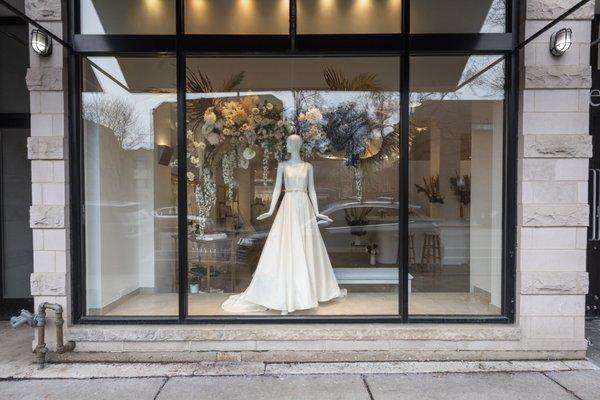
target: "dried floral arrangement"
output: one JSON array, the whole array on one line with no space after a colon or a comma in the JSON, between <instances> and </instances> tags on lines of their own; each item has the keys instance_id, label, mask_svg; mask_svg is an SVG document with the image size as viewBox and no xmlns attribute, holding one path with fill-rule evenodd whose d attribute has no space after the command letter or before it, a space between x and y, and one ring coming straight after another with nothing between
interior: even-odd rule
<instances>
[{"instance_id":1,"label":"dried floral arrangement","mask_svg":"<svg viewBox=\"0 0 600 400\"><path fill-rule=\"evenodd\" d=\"M293 132L303 137L302 153L307 159L316 155L329 156L335 152L342 153L347 165L353 168L357 198L362 202L362 184L364 169L378 165L392 157L398 157L399 139L398 124L386 124L396 104L379 93L380 85L375 75L363 73L349 80L339 72L329 68L323 71L323 78L331 90L372 91L374 97L379 96L374 116L355 102L347 102L323 113L309 102L295 101L295 117L286 119L284 110L273 101L257 96L241 96L233 98L204 98L187 100L186 105L188 123L187 142L187 157L190 167L187 176L189 184L195 185L194 191L201 221L207 219L216 200L214 171L221 169L229 200L233 199L235 186L235 169L248 169L251 160L262 151L263 182L267 182L271 158L281 162L285 154L285 138ZM224 81L219 88L215 88L210 79L199 70L187 70L187 91L191 93L232 92L242 84L245 78L244 72L233 75ZM305 92L299 91L293 95L300 99ZM379 146L374 152L370 147L375 141ZM200 234L204 234L205 222L200 224Z\"/></svg>"},{"instance_id":2,"label":"dried floral arrangement","mask_svg":"<svg viewBox=\"0 0 600 400\"><path fill-rule=\"evenodd\" d=\"M462 205L467 205L470 203L471 193L471 184L470 177L468 174L461 176L455 171L455 176L449 178L451 188L454 194Z\"/></svg>"},{"instance_id":3,"label":"dried floral arrangement","mask_svg":"<svg viewBox=\"0 0 600 400\"><path fill-rule=\"evenodd\" d=\"M423 176L423 185L415 184L417 191L424 194L428 199L430 203L435 203L444 204L444 197L440 195L439 175L433 175L428 178L428 180Z\"/></svg>"},{"instance_id":4,"label":"dried floral arrangement","mask_svg":"<svg viewBox=\"0 0 600 400\"><path fill-rule=\"evenodd\" d=\"M470 177L468 174L461 176L455 170L455 176L450 178L450 185L452 190L454 194L457 198L459 202L460 206L460 218L464 218L464 207L470 203L471 197L471 184Z\"/></svg>"}]
</instances>

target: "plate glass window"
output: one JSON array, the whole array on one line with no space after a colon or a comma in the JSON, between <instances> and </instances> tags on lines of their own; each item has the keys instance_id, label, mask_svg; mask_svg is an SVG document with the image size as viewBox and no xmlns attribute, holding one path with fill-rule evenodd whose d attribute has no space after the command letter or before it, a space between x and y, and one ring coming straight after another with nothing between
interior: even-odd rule
<instances>
[{"instance_id":1,"label":"plate glass window","mask_svg":"<svg viewBox=\"0 0 600 400\"><path fill-rule=\"evenodd\" d=\"M401 32L401 0L297 0L298 34L388 34Z\"/></svg>"},{"instance_id":2,"label":"plate glass window","mask_svg":"<svg viewBox=\"0 0 600 400\"><path fill-rule=\"evenodd\" d=\"M451 57L411 57L410 65L409 194L409 270L412 277L412 290L409 300L410 314L461 315L500 315L502 299L502 259L504 98L505 91L503 58L499 56L455 56Z\"/></svg>"},{"instance_id":3,"label":"plate glass window","mask_svg":"<svg viewBox=\"0 0 600 400\"><path fill-rule=\"evenodd\" d=\"M168 35L176 33L176 0L80 0L80 16L81 34L93 34L97 35L112 34L141 34Z\"/></svg>"},{"instance_id":4,"label":"plate glass window","mask_svg":"<svg viewBox=\"0 0 600 400\"><path fill-rule=\"evenodd\" d=\"M348 292L348 296L321 303L318 307L297 311L293 315L398 315L398 295L399 95L399 58L317 58L187 58L188 196L189 239L188 270L190 282L189 313L200 316L236 316L220 307L229 296L245 291L256 273L269 233L276 228L275 215L286 220L296 212L285 205L290 200L282 199L272 218L257 220L258 216L268 211L272 198L278 165L288 157L284 142L292 129L303 137L302 158L312 165L317 202L320 212L329 216L334 222L320 221L318 229L339 286ZM308 295L300 288L290 288L284 279L273 286L262 280L266 290L288 290L291 297ZM314 253L315 249L299 239L290 244L301 252ZM243 316L257 315L279 317L279 311L266 310L253 313L236 313ZM321 281L325 278L318 275L308 279ZM297 274L310 274L310 270L305 268ZM305 194L288 193L284 196L301 196ZM278 265L273 268L295 267Z\"/></svg>"},{"instance_id":5,"label":"plate glass window","mask_svg":"<svg viewBox=\"0 0 600 400\"><path fill-rule=\"evenodd\" d=\"M185 0L185 28L187 34L261 34L284 35L289 34L289 0Z\"/></svg>"},{"instance_id":6,"label":"plate glass window","mask_svg":"<svg viewBox=\"0 0 600 400\"><path fill-rule=\"evenodd\" d=\"M89 57L83 60L82 118L84 150L86 269L86 302L88 315L117 316L157 316L178 314L177 287L177 170L175 160L177 145L177 108L175 88L176 71L174 58Z\"/></svg>"},{"instance_id":7,"label":"plate glass window","mask_svg":"<svg viewBox=\"0 0 600 400\"><path fill-rule=\"evenodd\" d=\"M410 21L411 33L502 33L506 31L506 0L410 0Z\"/></svg>"}]
</instances>

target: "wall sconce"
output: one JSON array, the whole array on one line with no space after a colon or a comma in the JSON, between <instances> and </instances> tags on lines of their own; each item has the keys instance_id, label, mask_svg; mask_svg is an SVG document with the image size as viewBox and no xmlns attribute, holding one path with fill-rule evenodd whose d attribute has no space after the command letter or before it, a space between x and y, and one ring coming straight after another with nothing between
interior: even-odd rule
<instances>
[{"instance_id":1,"label":"wall sconce","mask_svg":"<svg viewBox=\"0 0 600 400\"><path fill-rule=\"evenodd\" d=\"M170 146L166 145L159 145L157 146L158 154L158 164L165 166L169 166L173 154L173 150Z\"/></svg>"},{"instance_id":2,"label":"wall sconce","mask_svg":"<svg viewBox=\"0 0 600 400\"><path fill-rule=\"evenodd\" d=\"M31 32L31 40L30 44L35 53L41 56L47 56L51 54L52 50L52 39L49 35L42 31L38 29L33 29Z\"/></svg>"},{"instance_id":3,"label":"wall sconce","mask_svg":"<svg viewBox=\"0 0 600 400\"><path fill-rule=\"evenodd\" d=\"M570 47L572 43L572 30L569 28L562 28L552 34L550 41L550 51L552 55L556 56L560 56L564 54Z\"/></svg>"}]
</instances>

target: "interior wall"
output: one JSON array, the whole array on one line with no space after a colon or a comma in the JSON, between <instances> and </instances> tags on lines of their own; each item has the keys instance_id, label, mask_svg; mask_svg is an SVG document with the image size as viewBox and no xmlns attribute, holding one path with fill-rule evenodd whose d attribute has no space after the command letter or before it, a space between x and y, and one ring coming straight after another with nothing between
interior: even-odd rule
<instances>
[{"instance_id":1,"label":"interior wall","mask_svg":"<svg viewBox=\"0 0 600 400\"><path fill-rule=\"evenodd\" d=\"M501 298L501 265L500 261L502 214L502 170L503 102L474 102L472 111L471 172L471 201L470 214L471 218L470 233L470 281L471 291L481 290L489 294L493 305L500 306Z\"/></svg>"}]
</instances>

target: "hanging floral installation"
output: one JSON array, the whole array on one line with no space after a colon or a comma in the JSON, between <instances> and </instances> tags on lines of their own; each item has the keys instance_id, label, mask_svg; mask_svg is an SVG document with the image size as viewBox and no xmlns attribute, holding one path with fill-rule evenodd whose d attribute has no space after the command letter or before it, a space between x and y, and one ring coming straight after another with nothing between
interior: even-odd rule
<instances>
[{"instance_id":1,"label":"hanging floral installation","mask_svg":"<svg viewBox=\"0 0 600 400\"><path fill-rule=\"evenodd\" d=\"M356 197L361 201L364 169L398 155L398 124L385 124L396 105L382 96L376 98L381 88L374 74L361 74L350 80L334 70L327 68L324 72L324 80L332 91L373 91L377 105L375 115L370 115L364 107L353 101L345 102L332 109L323 111L301 100L302 91L293 93L297 99L293 113L287 113L269 96L244 95L240 96L189 99L186 103L189 130L187 134L187 159L192 170L187 177L193 188L201 222L197 228L197 234L204 234L207 219L216 202L216 185L215 172L220 170L227 190L227 201L232 202L235 198L236 179L235 174L236 169L247 169L258 153L262 153L262 182L267 185L271 160L282 161L285 155L285 138L294 132L303 138L302 154L308 159L318 156L336 159L339 153L348 167L352 168L355 182ZM246 75L241 72L230 77L216 90L207 76L200 71L188 70L187 89L188 93L232 93L243 81Z\"/></svg>"}]
</instances>

